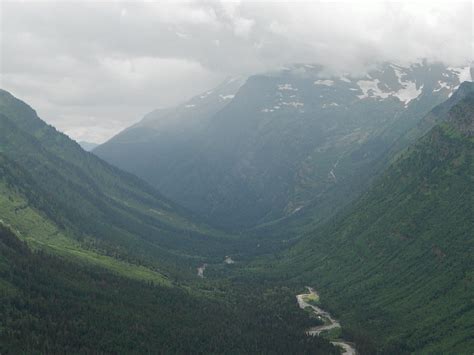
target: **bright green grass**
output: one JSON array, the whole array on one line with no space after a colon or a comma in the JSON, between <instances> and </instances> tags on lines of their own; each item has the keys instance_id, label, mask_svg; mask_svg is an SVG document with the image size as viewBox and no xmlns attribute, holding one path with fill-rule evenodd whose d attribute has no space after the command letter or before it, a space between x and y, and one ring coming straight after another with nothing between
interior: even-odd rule
<instances>
[{"instance_id":1,"label":"bright green grass","mask_svg":"<svg viewBox=\"0 0 474 355\"><path fill-rule=\"evenodd\" d=\"M52 223L28 205L27 201L18 194L8 189L3 182L0 182L0 223L7 225L23 240L33 249L40 249L77 262L105 268L118 274L129 278L152 282L163 285L170 285L169 280L164 276L145 267L136 265L123 261L85 249L75 240L64 231L59 229Z\"/></svg>"},{"instance_id":2,"label":"bright green grass","mask_svg":"<svg viewBox=\"0 0 474 355\"><path fill-rule=\"evenodd\" d=\"M339 327L331 329L321 332L320 336L321 336L329 340L336 340L341 338L342 333L342 329Z\"/></svg>"},{"instance_id":3,"label":"bright green grass","mask_svg":"<svg viewBox=\"0 0 474 355\"><path fill-rule=\"evenodd\" d=\"M304 300L308 303L312 304L319 305L320 299L318 294L314 293L308 295L303 297Z\"/></svg>"}]
</instances>

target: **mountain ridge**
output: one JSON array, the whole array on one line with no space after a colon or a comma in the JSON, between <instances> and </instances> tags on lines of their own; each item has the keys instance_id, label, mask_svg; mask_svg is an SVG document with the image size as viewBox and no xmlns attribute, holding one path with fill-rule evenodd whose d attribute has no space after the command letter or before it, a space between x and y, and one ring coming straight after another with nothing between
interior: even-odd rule
<instances>
[{"instance_id":1,"label":"mountain ridge","mask_svg":"<svg viewBox=\"0 0 474 355\"><path fill-rule=\"evenodd\" d=\"M155 186L167 196L195 212L210 223L218 221L219 227L234 229L247 228L281 218L290 216L316 201L329 200L330 190L336 184L351 180L355 171L363 171L391 147L393 142L435 106L445 100L460 85L460 79L468 76L469 66L462 69L448 68L440 63L421 63L407 67L387 63L365 76L354 78L347 76L323 78L319 66L300 65L278 72L251 76L238 90L233 98L216 112L199 131L190 131L184 137L180 131L164 131L158 140L148 119L141 124L147 125L148 132L137 140L127 130L118 136L121 140L128 134L127 145L114 138L95 149L94 153L108 161L140 176ZM320 209L322 219L333 206L326 205ZM198 107L199 95L192 102ZM191 110L183 104L181 110Z\"/></svg>"},{"instance_id":2,"label":"mountain ridge","mask_svg":"<svg viewBox=\"0 0 474 355\"><path fill-rule=\"evenodd\" d=\"M198 263L193 258L199 258L210 254L211 245L221 249L228 241L229 237L207 227L174 203L165 198L149 185L133 175L119 170L90 153L84 152L78 144L39 119L33 109L7 92L1 91L0 99L0 153L12 163L4 166L4 178L9 179L13 197L21 185L21 194L27 206L47 214L47 218L64 231L65 237L71 248L109 254L138 263L144 263L155 268L165 264L172 269L178 266L179 253L187 263ZM4 205L11 211L9 224L24 223L13 211L13 206ZM59 240L45 238L50 248L62 248ZM16 182L11 176L20 177ZM187 252L194 256L186 256Z\"/></svg>"}]
</instances>

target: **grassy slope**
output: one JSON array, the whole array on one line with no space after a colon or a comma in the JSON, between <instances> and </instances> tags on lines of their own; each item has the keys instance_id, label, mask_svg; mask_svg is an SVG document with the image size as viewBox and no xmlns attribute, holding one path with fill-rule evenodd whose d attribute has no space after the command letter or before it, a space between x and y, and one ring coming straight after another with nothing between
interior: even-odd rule
<instances>
[{"instance_id":1,"label":"grassy slope","mask_svg":"<svg viewBox=\"0 0 474 355\"><path fill-rule=\"evenodd\" d=\"M79 145L40 120L31 108L6 92L0 90L0 151L3 169L2 176L18 189L27 206L43 215L51 223L63 231L65 236L74 238L84 247L152 268L187 271L194 274L194 268L203 258L222 257L232 238L205 226L183 210L164 198L152 188L138 179L113 167L81 149ZM10 224L14 226L21 221L11 217Z\"/></svg>"},{"instance_id":2,"label":"grassy slope","mask_svg":"<svg viewBox=\"0 0 474 355\"><path fill-rule=\"evenodd\" d=\"M167 277L151 269L109 256L90 249L87 249L76 240L69 235L67 231L58 227L39 212L29 206L27 201L19 194L7 186L4 182L0 182L0 224L14 228L18 236L27 243L31 248L44 250L62 257L68 260L73 260L79 263L88 264L105 268L123 276L139 280L147 281L151 281L157 284L170 285Z\"/></svg>"}]
</instances>

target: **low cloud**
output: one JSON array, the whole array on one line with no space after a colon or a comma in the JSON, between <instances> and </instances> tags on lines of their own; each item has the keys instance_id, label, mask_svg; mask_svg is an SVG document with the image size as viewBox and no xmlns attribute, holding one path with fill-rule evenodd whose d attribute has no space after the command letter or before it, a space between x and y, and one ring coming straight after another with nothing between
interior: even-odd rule
<instances>
[{"instance_id":1,"label":"low cloud","mask_svg":"<svg viewBox=\"0 0 474 355\"><path fill-rule=\"evenodd\" d=\"M78 140L103 141L140 118L154 108L173 105L216 84L227 76L245 75L277 68L290 63L318 63L326 66L329 71L356 73L379 61L411 62L421 58L444 62L454 66L467 63L473 56L472 2L425 3L421 2L328 2L248 2L196 1L192 2L66 1L5 1L0 3L1 18L0 57L0 86L32 104L43 118Z\"/></svg>"}]
</instances>

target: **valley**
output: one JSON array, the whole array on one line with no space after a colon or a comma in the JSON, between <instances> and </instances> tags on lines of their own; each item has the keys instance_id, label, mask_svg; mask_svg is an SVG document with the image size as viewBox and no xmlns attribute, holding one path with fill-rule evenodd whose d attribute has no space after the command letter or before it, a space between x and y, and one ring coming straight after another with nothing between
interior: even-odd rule
<instances>
[{"instance_id":1,"label":"valley","mask_svg":"<svg viewBox=\"0 0 474 355\"><path fill-rule=\"evenodd\" d=\"M442 64L422 61L408 66L403 66L393 63L382 63L366 74L359 76L326 76L321 66L296 64L285 69L224 82L213 90L199 95L182 104L165 111L161 110L146 115L142 121L125 130L92 151L97 156L144 179L171 199L192 211L212 225L231 231L250 229L288 217L307 213L316 223L334 215L336 211L357 197L384 168L383 163L395 143L402 149L420 137L421 133L400 141L405 132L416 127L421 119L436 106L449 98L463 80L471 80L470 67L452 68Z\"/></svg>"},{"instance_id":2,"label":"valley","mask_svg":"<svg viewBox=\"0 0 474 355\"><path fill-rule=\"evenodd\" d=\"M408 0L311 1L207 0L70 1L0 0L0 355L33 354L300 355L474 355L474 0L415 2Z\"/></svg>"},{"instance_id":3,"label":"valley","mask_svg":"<svg viewBox=\"0 0 474 355\"><path fill-rule=\"evenodd\" d=\"M264 223L237 229L220 228L158 193L152 186L82 150L76 143L43 122L32 108L6 91L0 92L0 295L4 317L1 350L41 350L45 352L134 349L146 352L156 347L178 354L197 348L210 353L232 350L244 353L276 352L355 354L430 352L437 350L467 353L474 343L469 330L472 325L472 226L473 140L474 85L464 82L444 101L401 130L379 157L355 170L344 164L347 154L329 155L325 175L333 185L304 206L298 205L289 214ZM69 343L52 324L61 323L76 341ZM85 330L99 321L98 338ZM301 286L318 284L318 293L311 288L301 294ZM68 306L80 323L69 321ZM87 307L90 297L97 300Z\"/></svg>"}]
</instances>

